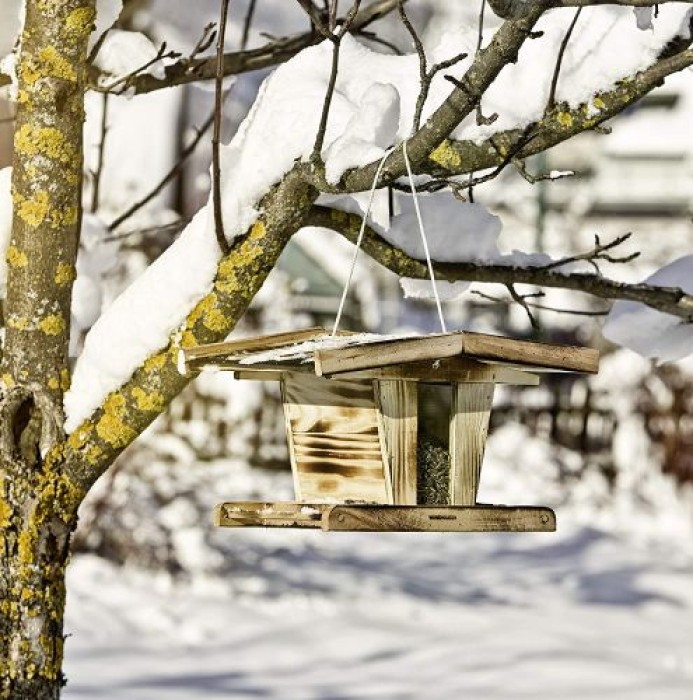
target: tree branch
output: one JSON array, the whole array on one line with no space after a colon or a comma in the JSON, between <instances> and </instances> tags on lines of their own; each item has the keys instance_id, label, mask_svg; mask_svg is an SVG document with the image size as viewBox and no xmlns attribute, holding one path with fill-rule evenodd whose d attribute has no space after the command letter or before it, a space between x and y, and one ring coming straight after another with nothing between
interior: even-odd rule
<instances>
[{"instance_id":1,"label":"tree branch","mask_svg":"<svg viewBox=\"0 0 693 700\"><path fill-rule=\"evenodd\" d=\"M125 448L157 417L191 379L181 375L176 367L179 348L223 340L237 323L273 268L291 235L303 225L305 215L317 194L293 171L259 203L262 216L245 236L236 238L229 254L220 260L212 291L204 297L188 315L180 331L173 334L167 346L149 357L124 385L107 396L99 409L70 435L65 446L61 446L72 482L87 490Z\"/></svg>"},{"instance_id":2,"label":"tree branch","mask_svg":"<svg viewBox=\"0 0 693 700\"><path fill-rule=\"evenodd\" d=\"M514 267L505 265L468 262L454 263L434 263L435 277L449 281L472 281L507 285L528 284L545 287L571 289L604 299L633 301L642 303L659 311L671 314L689 322L693 320L693 295L686 294L681 288L655 286L642 283L627 283L614 281L597 274L583 273L566 273L554 270L551 266L543 267ZM362 250L379 263L399 276L417 279L429 279L426 262L415 259L390 244L371 228L367 226L361 246ZM356 242L361 224L360 216L321 206L314 205L304 225L322 227L336 231L352 242Z\"/></svg>"},{"instance_id":3,"label":"tree branch","mask_svg":"<svg viewBox=\"0 0 693 700\"><path fill-rule=\"evenodd\" d=\"M532 8L520 18L508 20L497 30L490 43L479 51L460 83L420 129L407 142L409 158L414 166L424 161L449 135L475 107L483 94L498 75L505 65L516 60L520 48L543 13L543 9ZM360 168L352 169L346 172L337 186L330 185L325 179L323 170L312 165L304 168L305 176L317 188L324 192L342 193L366 191L371 187L380 164L379 160ZM404 175L406 170L401 144L388 156L378 186L383 186Z\"/></svg>"},{"instance_id":4,"label":"tree branch","mask_svg":"<svg viewBox=\"0 0 693 700\"><path fill-rule=\"evenodd\" d=\"M566 105L559 105L537 122L524 129L515 129L497 133L490 139L480 143L469 141L444 140L417 169L417 173L425 173L438 177L465 174L475 170L497 167L503 164L509 154L518 159L523 159L548 149L582 132L593 130L639 100L653 89L662 85L666 77L693 65L693 49L687 49L668 58L660 60L649 68L630 78L624 78L613 90L595 95L589 106L585 105L570 110ZM531 140L527 140L528 129L533 135Z\"/></svg>"},{"instance_id":5,"label":"tree branch","mask_svg":"<svg viewBox=\"0 0 693 700\"><path fill-rule=\"evenodd\" d=\"M602 6L608 5L617 6L625 6L646 8L673 2L684 3L691 3L693 0L488 0L489 4L496 15L504 19L517 18L533 7L540 7L546 10L560 8Z\"/></svg>"},{"instance_id":6,"label":"tree branch","mask_svg":"<svg viewBox=\"0 0 693 700\"><path fill-rule=\"evenodd\" d=\"M302 50L320 42L324 38L317 32L307 32L302 34L273 41L260 48L226 53L223 60L223 70L224 76L236 75L275 66L288 60ZM128 82L128 90L135 94L142 94L165 88L216 78L217 57L197 58L192 59L186 57L166 67L163 80L148 74L137 75ZM357 33L388 14L396 8L398 0L379 0L358 13L350 25L349 32ZM109 91L106 87L98 85L102 73L95 69L90 74L89 89L101 92ZM0 76L0 85L4 76Z\"/></svg>"}]
</instances>

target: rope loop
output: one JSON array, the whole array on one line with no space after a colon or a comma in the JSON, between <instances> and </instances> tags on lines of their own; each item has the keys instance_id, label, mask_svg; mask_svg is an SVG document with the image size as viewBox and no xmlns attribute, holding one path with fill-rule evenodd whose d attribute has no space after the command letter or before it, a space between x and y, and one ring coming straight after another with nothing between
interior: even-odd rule
<instances>
[{"instance_id":1,"label":"rope loop","mask_svg":"<svg viewBox=\"0 0 693 700\"><path fill-rule=\"evenodd\" d=\"M387 151L381 160L375 174L371 187L366 211L362 219L348 277L345 284L331 335L335 336L339 326L358 257L365 231L371 211L376 188L385 163L391 152ZM412 192L415 210L420 234L423 245L442 332L447 332L440 298L438 292L426 234L420 209L416 187L407 149L407 140L401 143L409 181Z\"/></svg>"}]
</instances>

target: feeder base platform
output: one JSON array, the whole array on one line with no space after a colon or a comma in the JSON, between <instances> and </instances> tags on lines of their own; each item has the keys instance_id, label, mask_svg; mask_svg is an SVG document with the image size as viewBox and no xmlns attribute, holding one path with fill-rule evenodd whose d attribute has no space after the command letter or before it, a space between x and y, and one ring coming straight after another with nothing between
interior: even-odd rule
<instances>
[{"instance_id":1,"label":"feeder base platform","mask_svg":"<svg viewBox=\"0 0 693 700\"><path fill-rule=\"evenodd\" d=\"M556 528L555 513L548 507L480 505L470 506L418 506L347 504L324 504L289 502L224 502L215 508L214 517L215 525L223 527L277 527L321 529L325 531L412 532L553 532Z\"/></svg>"}]
</instances>

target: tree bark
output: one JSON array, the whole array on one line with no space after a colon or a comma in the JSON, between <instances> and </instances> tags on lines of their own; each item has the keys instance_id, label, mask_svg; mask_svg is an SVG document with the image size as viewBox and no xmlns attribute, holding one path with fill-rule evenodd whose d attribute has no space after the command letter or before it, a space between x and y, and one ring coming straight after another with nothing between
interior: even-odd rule
<instances>
[{"instance_id":1,"label":"tree bark","mask_svg":"<svg viewBox=\"0 0 693 700\"><path fill-rule=\"evenodd\" d=\"M0 568L0 699L5 700L56 700L64 683L61 669L63 657L63 620L65 601L65 570L68 556L70 536L76 524L76 511L83 494L71 485L57 465L45 464L42 473L31 472L21 459L4 466L5 475L0 471L0 554L2 561Z\"/></svg>"},{"instance_id":2,"label":"tree bark","mask_svg":"<svg viewBox=\"0 0 693 700\"><path fill-rule=\"evenodd\" d=\"M68 352L71 296L81 217L82 151L87 45L94 21L96 0L65 0L61 2L27 1L18 65L18 91L13 170L13 232L6 256L8 264L8 289L5 309L6 333L0 380L3 395L0 410L0 692L1 700L52 700L59 697L62 684L64 579L71 533L76 525L76 512L85 492L72 481L64 459L62 395L69 383Z\"/></svg>"}]
</instances>

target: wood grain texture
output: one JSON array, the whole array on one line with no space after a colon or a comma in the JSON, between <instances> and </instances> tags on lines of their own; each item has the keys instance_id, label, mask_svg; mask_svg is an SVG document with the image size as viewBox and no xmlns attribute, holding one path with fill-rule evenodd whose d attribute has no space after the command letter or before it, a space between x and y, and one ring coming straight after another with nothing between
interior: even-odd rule
<instances>
[{"instance_id":1,"label":"wood grain texture","mask_svg":"<svg viewBox=\"0 0 693 700\"><path fill-rule=\"evenodd\" d=\"M450 452L450 502L454 505L474 505L476 501L483 457L487 438L490 413L493 399L494 384L454 384L452 388L452 402L450 420L449 446Z\"/></svg>"},{"instance_id":2,"label":"wood grain texture","mask_svg":"<svg viewBox=\"0 0 693 700\"><path fill-rule=\"evenodd\" d=\"M417 445L418 415L417 386L415 382L397 381L379 381L377 386L380 410L383 422L385 441L388 453L394 504L415 505L417 501Z\"/></svg>"},{"instance_id":3,"label":"wood grain texture","mask_svg":"<svg viewBox=\"0 0 693 700\"><path fill-rule=\"evenodd\" d=\"M335 377L342 379L367 380L388 380L414 382L421 381L429 383L450 383L455 382L484 383L489 382L514 385L537 386L541 381L537 375L518 368L510 368L499 364L483 362L468 358L455 357L438 360L431 360L351 372L341 373ZM244 365L237 362L226 362L222 360L218 363L199 366L206 369L232 370L237 379L268 381L279 380L283 372L306 373L313 374L314 366L279 363Z\"/></svg>"},{"instance_id":4,"label":"wood grain texture","mask_svg":"<svg viewBox=\"0 0 693 700\"><path fill-rule=\"evenodd\" d=\"M235 354L244 354L264 351L314 339L322 335L328 335L330 331L319 326L307 329L252 337L217 343L207 344L183 350L187 366L197 360L209 358L223 357Z\"/></svg>"},{"instance_id":5,"label":"wood grain texture","mask_svg":"<svg viewBox=\"0 0 693 700\"><path fill-rule=\"evenodd\" d=\"M341 502L349 500L379 503L392 503L392 491L383 432L379 419L372 382L327 380L308 375L287 374L282 380L282 397L287 425L287 431L297 499L304 501L322 501L329 500Z\"/></svg>"},{"instance_id":6,"label":"wood grain texture","mask_svg":"<svg viewBox=\"0 0 693 700\"><path fill-rule=\"evenodd\" d=\"M327 510L323 515L323 529L334 531L359 531L374 532L378 531L409 532L413 531L426 532L549 532L556 530L555 514L550 508L537 507L476 506L472 507L448 506L437 507L429 506L392 506L388 507L339 505Z\"/></svg>"},{"instance_id":7,"label":"wood grain texture","mask_svg":"<svg viewBox=\"0 0 693 700\"><path fill-rule=\"evenodd\" d=\"M214 510L213 520L215 525L221 527L283 527L306 528L321 528L324 508L331 507L324 504L309 505L293 502L229 502L217 505Z\"/></svg>"},{"instance_id":8,"label":"wood grain texture","mask_svg":"<svg viewBox=\"0 0 693 700\"><path fill-rule=\"evenodd\" d=\"M523 365L593 373L598 371L598 352L590 348L544 344L489 335L461 331L455 333L382 341L333 349L317 350L315 354L316 375L322 376L418 361L440 359L464 355Z\"/></svg>"},{"instance_id":9,"label":"wood grain texture","mask_svg":"<svg viewBox=\"0 0 693 700\"><path fill-rule=\"evenodd\" d=\"M325 531L402 532L553 532L556 528L556 517L551 509L543 507L519 506L497 506L481 505L472 507L450 506L341 505L318 503L277 502L230 502L220 504L215 508L214 519L215 525L223 527L265 527L321 529Z\"/></svg>"}]
</instances>

